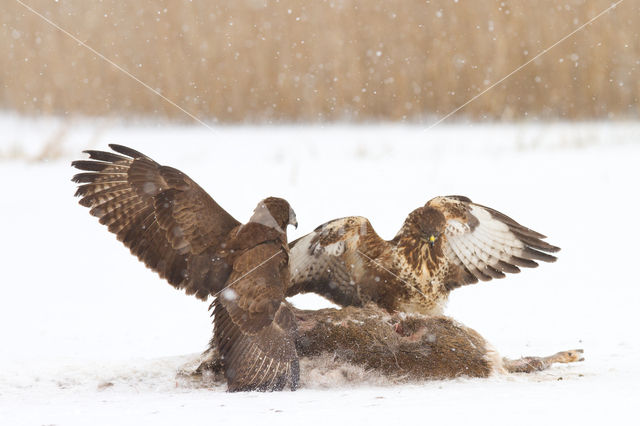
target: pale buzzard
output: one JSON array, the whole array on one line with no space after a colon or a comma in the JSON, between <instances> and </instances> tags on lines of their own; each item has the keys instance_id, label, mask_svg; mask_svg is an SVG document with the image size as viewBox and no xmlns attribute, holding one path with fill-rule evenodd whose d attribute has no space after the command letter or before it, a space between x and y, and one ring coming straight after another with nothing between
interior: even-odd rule
<instances>
[{"instance_id":1,"label":"pale buzzard","mask_svg":"<svg viewBox=\"0 0 640 426\"><path fill-rule=\"evenodd\" d=\"M538 266L537 261L553 262L557 258L549 254L560 249L542 240L545 236L521 225L507 216L493 209L474 203L468 198L460 196L435 197L409 214L397 235L390 242L380 238L365 217L349 217L330 221L309 234L291 243L291 286L287 292L288 296L304 292L315 292L342 306L361 306L368 302L373 302L389 311L412 312L426 314L441 314L451 290L464 285L504 277L506 273L520 273L520 267L530 268Z\"/></svg>"}]
</instances>

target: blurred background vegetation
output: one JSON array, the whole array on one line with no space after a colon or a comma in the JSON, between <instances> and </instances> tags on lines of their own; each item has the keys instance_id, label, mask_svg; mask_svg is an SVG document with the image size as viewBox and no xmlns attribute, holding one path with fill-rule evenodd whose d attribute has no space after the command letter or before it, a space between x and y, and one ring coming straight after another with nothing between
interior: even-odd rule
<instances>
[{"instance_id":1,"label":"blurred background vegetation","mask_svg":"<svg viewBox=\"0 0 640 426\"><path fill-rule=\"evenodd\" d=\"M525 0L497 1L443 0L439 1L395 0L183 0L101 0L22 0L39 12L201 119L224 123L255 122L395 121L428 122L450 112L609 6L611 0ZM640 1L629 0L541 57L456 114L457 118L501 120L638 118L640 91ZM12 0L0 2L0 108L33 115L73 114L190 120L184 113L172 106Z\"/></svg>"}]
</instances>

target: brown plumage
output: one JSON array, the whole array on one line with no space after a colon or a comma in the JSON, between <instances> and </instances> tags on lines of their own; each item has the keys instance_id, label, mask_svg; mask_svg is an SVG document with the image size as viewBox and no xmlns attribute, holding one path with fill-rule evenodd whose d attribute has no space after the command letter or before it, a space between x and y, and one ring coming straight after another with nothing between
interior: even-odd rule
<instances>
[{"instance_id":1,"label":"brown plumage","mask_svg":"<svg viewBox=\"0 0 640 426\"><path fill-rule=\"evenodd\" d=\"M518 273L521 267L537 267L537 261L553 262L557 258L549 254L560 249L543 241L545 236L521 225L507 216L493 209L477 204L462 196L435 197L409 214L396 237L388 242L380 238L365 217L349 217L328 222L309 234L291 243L291 286L287 291L287 296L303 292L316 292L343 306L359 306L372 301L386 310L440 315L451 290L463 285L505 277L505 273Z\"/></svg>"},{"instance_id":2,"label":"brown plumage","mask_svg":"<svg viewBox=\"0 0 640 426\"><path fill-rule=\"evenodd\" d=\"M297 224L293 211L285 200L271 197L259 202L248 224L242 225L224 210L190 178L178 170L160 165L142 153L120 145L109 145L115 152L87 151L91 160L74 161L71 165L83 171L73 177L73 181L80 184L76 193L83 205L142 261L175 287L204 300L211 296L217 296L212 305L214 320L214 336L211 343L219 346L229 390L281 390L288 384L292 389L297 386L299 371L295 346L296 322L284 297L289 282L288 251L286 229L288 224Z\"/></svg>"}]
</instances>

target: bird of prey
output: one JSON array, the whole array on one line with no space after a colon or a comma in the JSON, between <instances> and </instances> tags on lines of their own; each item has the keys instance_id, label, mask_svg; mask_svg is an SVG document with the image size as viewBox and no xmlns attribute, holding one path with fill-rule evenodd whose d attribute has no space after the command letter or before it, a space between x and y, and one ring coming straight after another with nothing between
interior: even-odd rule
<instances>
[{"instance_id":1,"label":"bird of prey","mask_svg":"<svg viewBox=\"0 0 640 426\"><path fill-rule=\"evenodd\" d=\"M387 310L434 315L441 315L451 290L464 285L505 277L505 273L519 273L521 267L529 268L539 266L536 261L553 262L557 258L547 253L557 252L559 248L544 241L545 236L522 225L494 209L477 204L462 196L439 196L409 214L397 235L390 241L383 240L376 233L368 220L363 217L348 217L328 222L290 244L291 285L286 292L288 296L305 292L315 292L342 306L362 306L369 301Z\"/></svg>"},{"instance_id":2,"label":"bird of prey","mask_svg":"<svg viewBox=\"0 0 640 426\"><path fill-rule=\"evenodd\" d=\"M222 357L229 390L280 390L287 386L294 390L299 380L299 364L295 346L296 322L290 307L285 300L285 292L290 280L286 229L289 224L297 226L296 216L286 200L271 197L260 201L248 223L242 225L217 204L200 186L179 170L159 164L143 154L127 147L112 144L113 152L88 150L89 160L74 161L71 165L82 171L71 179L79 185L75 196L81 197L80 204L91 209L91 213L144 263L175 287L204 300L211 296L216 296L211 306L214 319L214 334L211 344L218 348Z\"/></svg>"}]
</instances>

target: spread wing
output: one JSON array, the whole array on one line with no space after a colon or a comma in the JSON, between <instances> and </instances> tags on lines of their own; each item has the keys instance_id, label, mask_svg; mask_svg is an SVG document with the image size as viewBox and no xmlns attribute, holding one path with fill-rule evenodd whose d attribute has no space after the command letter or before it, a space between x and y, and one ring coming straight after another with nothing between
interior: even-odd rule
<instances>
[{"instance_id":1,"label":"spread wing","mask_svg":"<svg viewBox=\"0 0 640 426\"><path fill-rule=\"evenodd\" d=\"M232 268L224 260L224 251L220 248L230 231L240 223L220 207L210 196L185 174L171 167L162 166L143 154L127 147L113 144L109 146L117 153L100 151L84 151L90 155L90 160L74 161L71 165L84 172L75 175L72 180L80 184L75 195L81 197L80 204L91 209L90 213L95 216L144 263L175 287L204 300L221 287Z\"/></svg>"},{"instance_id":2,"label":"spread wing","mask_svg":"<svg viewBox=\"0 0 640 426\"><path fill-rule=\"evenodd\" d=\"M506 273L520 273L519 267L538 267L537 261L554 262L557 258L549 254L561 250L543 240L546 236L521 225L509 217L493 209L474 203L468 198L459 196L435 197L424 206L440 210L445 218L443 234L438 237L442 239L443 252L449 263L449 279L444 283L449 290L462 285L504 277Z\"/></svg>"},{"instance_id":3,"label":"spread wing","mask_svg":"<svg viewBox=\"0 0 640 426\"><path fill-rule=\"evenodd\" d=\"M290 244L290 255L291 285L287 292L288 296L303 292L314 292L324 296L342 306L361 304L357 284L361 282L370 265L369 258L377 258L387 243L376 234L368 220L363 217L348 217L331 221L320 226L313 231Z\"/></svg>"},{"instance_id":4,"label":"spread wing","mask_svg":"<svg viewBox=\"0 0 640 426\"><path fill-rule=\"evenodd\" d=\"M284 291L289 279L287 255L280 243L270 242L261 244L246 251L236 259L226 287L215 300L212 305L214 309L214 339L222 355L229 391L244 391L255 390L268 391L281 390L288 384L295 390L299 380L299 364L295 345L296 331L296 323L294 315L284 300Z\"/></svg>"}]
</instances>

